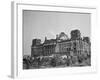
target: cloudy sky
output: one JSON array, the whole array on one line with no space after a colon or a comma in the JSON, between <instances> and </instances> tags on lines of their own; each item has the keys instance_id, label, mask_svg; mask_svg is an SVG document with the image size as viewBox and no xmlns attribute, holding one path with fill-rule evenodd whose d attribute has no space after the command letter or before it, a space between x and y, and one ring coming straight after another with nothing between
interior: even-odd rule
<instances>
[{"instance_id":1,"label":"cloudy sky","mask_svg":"<svg viewBox=\"0 0 100 80\"><path fill-rule=\"evenodd\" d=\"M91 15L89 14L75 13L55 12L38 11L37 11L24 10L23 13L23 37L24 35L23 40L23 51L26 56L26 54L29 55L31 54L31 49L32 39L38 38L42 40L42 42L44 41L45 37L45 35L48 39L55 38L57 33L58 35L61 32L65 32L68 36L70 39L70 34L71 30L78 29L80 30L82 37L85 36L91 37L90 36L90 25L91 27L90 19Z\"/></svg>"}]
</instances>

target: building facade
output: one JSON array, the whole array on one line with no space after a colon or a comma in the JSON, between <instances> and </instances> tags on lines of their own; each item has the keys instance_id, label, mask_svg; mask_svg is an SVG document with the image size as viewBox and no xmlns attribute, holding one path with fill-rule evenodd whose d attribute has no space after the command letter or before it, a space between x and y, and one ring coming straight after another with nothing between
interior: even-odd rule
<instances>
[{"instance_id":1,"label":"building facade","mask_svg":"<svg viewBox=\"0 0 100 80\"><path fill-rule=\"evenodd\" d=\"M49 39L45 38L45 40L42 44L40 39L33 39L31 49L31 55L32 57L37 56L49 56L53 54L64 54L68 56L85 56L90 55L91 51L91 45L89 37L83 37L82 39L81 34L79 30L75 30L71 31L71 38L67 38L69 37L63 32L60 32L62 33L56 35L56 39Z\"/></svg>"}]
</instances>

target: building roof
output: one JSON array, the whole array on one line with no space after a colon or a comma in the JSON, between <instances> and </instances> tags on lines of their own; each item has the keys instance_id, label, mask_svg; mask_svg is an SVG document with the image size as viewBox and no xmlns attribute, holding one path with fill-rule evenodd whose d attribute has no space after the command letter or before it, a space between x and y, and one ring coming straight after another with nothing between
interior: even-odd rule
<instances>
[{"instance_id":1,"label":"building roof","mask_svg":"<svg viewBox=\"0 0 100 80\"><path fill-rule=\"evenodd\" d=\"M62 40L57 43L59 43L71 41L72 40L68 39L66 40Z\"/></svg>"},{"instance_id":2,"label":"building roof","mask_svg":"<svg viewBox=\"0 0 100 80\"><path fill-rule=\"evenodd\" d=\"M56 44L57 40L55 39L48 39L50 40L45 40L43 44L44 45L52 45Z\"/></svg>"}]
</instances>

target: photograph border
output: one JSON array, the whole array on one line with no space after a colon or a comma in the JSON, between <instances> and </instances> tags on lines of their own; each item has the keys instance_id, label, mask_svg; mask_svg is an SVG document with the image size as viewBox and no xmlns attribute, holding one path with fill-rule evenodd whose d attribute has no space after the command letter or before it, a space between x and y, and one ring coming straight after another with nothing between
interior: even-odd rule
<instances>
[{"instance_id":1,"label":"photograph border","mask_svg":"<svg viewBox=\"0 0 100 80\"><path fill-rule=\"evenodd\" d=\"M68 6L50 5L46 5L36 4L26 3L16 2L12 2L11 7L12 11L11 9L11 36L12 36L11 41L12 44L11 45L12 47L11 52L12 50L11 55L11 76L14 78L32 77L48 76L63 75L64 75L76 73L85 73L89 72L87 73L96 72L97 70L97 60L96 55L97 53L95 47L96 46L94 37L96 32L95 26L97 26L96 23L96 8L90 7L80 7ZM23 48L22 50L23 43L22 36L23 38L22 31L23 27L22 26L23 15L22 11L24 10L31 10L52 11L68 12L72 12L85 13L90 13L91 15L91 44L92 42L91 47L91 66L87 67L75 67L61 68L45 69L23 70L22 65L23 64L22 59L23 59L22 55L23 51L22 52Z\"/></svg>"}]
</instances>

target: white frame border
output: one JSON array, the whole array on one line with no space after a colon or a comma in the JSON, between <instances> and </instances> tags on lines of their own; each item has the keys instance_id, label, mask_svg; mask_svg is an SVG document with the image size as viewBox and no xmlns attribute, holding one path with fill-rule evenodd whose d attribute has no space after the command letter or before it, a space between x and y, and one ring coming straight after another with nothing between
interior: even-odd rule
<instances>
[{"instance_id":1,"label":"white frame border","mask_svg":"<svg viewBox=\"0 0 100 80\"><path fill-rule=\"evenodd\" d=\"M96 36L94 35L96 32L95 26L97 26L96 23L96 8L82 7L65 6L49 5L45 5L24 3L12 2L12 52L11 56L12 60L11 71L11 75L13 78L17 78L30 77L50 76L59 75L63 75L75 73L81 73L92 72L96 72L97 70L96 53L97 55L95 47L96 46L95 41L95 39L92 39L92 38ZM23 9L28 10L38 10L53 11L70 12L86 13L90 13L91 14L91 42L92 43L91 48L91 67L78 67L68 68L70 67L66 68L48 69L44 69L28 70L23 70L22 67L22 57L23 59L22 54L22 11Z\"/></svg>"}]
</instances>

